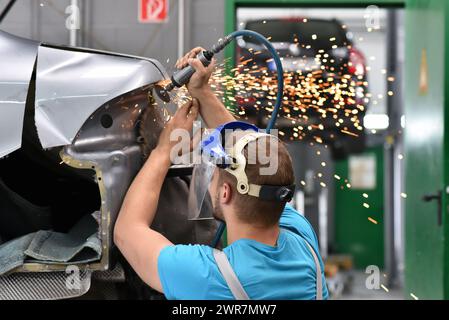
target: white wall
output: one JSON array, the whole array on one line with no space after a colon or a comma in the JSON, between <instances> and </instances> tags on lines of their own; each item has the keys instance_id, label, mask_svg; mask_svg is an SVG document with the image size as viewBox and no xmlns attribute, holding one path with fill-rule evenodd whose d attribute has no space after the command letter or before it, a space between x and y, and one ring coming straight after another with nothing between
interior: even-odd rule
<instances>
[{"instance_id":1,"label":"white wall","mask_svg":"<svg viewBox=\"0 0 449 320\"><path fill-rule=\"evenodd\" d=\"M174 70L173 66L178 56L178 0L169 0L169 19L167 23L157 24L144 24L138 22L138 0L79 0L82 17L80 37L80 46L141 56L155 58L165 65L169 71ZM50 43L64 45L69 45L69 30L64 27L68 16L65 12L66 7L70 4L70 0L18 0L0 26L0 29L23 37ZM224 12L225 0L185 0L185 24L184 33L185 41L184 52L196 46L210 47L224 34ZM5 7L9 0L0 0L0 11Z\"/></svg>"}]
</instances>

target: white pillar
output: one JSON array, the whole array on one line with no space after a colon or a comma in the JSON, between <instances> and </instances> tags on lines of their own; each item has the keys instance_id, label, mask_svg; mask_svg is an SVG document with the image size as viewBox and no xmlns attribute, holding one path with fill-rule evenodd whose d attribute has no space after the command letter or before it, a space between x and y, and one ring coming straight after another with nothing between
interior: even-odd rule
<instances>
[{"instance_id":1,"label":"white pillar","mask_svg":"<svg viewBox=\"0 0 449 320\"><path fill-rule=\"evenodd\" d=\"M183 0L178 0L178 58L180 58L184 55L185 39L185 32L184 28L185 22L185 1Z\"/></svg>"}]
</instances>

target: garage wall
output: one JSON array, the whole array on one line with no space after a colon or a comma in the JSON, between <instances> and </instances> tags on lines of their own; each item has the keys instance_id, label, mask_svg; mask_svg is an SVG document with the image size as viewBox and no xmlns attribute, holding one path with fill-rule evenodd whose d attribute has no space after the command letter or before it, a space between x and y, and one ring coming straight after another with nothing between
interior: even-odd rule
<instances>
[{"instance_id":1,"label":"garage wall","mask_svg":"<svg viewBox=\"0 0 449 320\"><path fill-rule=\"evenodd\" d=\"M169 0L169 22L160 24L143 24L138 22L138 0L78 0L82 16L81 29L79 33L79 46L149 57L157 59L170 70L177 58L178 46L178 18L179 0ZM65 45L69 45L69 30L64 27L68 16L65 12L66 7L70 4L70 0L18 0L0 26L2 30L24 37L51 43ZM224 30L224 10L225 0L185 0L185 51L195 46L210 46L223 36ZM0 0L0 11L4 8L9 0Z\"/></svg>"}]
</instances>

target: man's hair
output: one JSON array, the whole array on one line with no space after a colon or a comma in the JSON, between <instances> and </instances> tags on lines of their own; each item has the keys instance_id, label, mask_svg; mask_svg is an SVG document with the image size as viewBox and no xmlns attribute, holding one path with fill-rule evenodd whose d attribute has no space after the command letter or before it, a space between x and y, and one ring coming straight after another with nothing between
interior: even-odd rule
<instances>
[{"instance_id":1,"label":"man's hair","mask_svg":"<svg viewBox=\"0 0 449 320\"><path fill-rule=\"evenodd\" d=\"M243 153L246 159L247 164L245 170L249 184L280 186L288 186L294 184L294 174L291 158L283 142L272 136L259 137L256 141L251 142L244 148ZM246 194L240 194L237 189L236 185L237 180L232 174L220 168L219 173L219 184L227 183L231 186L233 198L232 203L238 218L243 222L262 227L267 227L272 226L278 223L286 202L268 201ZM276 168L272 174L261 174L261 169L263 170L273 165ZM251 150L248 160L248 150ZM266 160L261 163L261 158ZM256 150L255 155L252 151Z\"/></svg>"}]
</instances>

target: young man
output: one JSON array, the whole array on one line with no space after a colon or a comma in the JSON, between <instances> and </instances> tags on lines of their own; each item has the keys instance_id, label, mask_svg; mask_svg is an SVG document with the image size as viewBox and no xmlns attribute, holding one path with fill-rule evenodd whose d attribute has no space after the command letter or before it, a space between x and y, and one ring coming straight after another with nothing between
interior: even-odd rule
<instances>
[{"instance_id":1,"label":"young man","mask_svg":"<svg viewBox=\"0 0 449 320\"><path fill-rule=\"evenodd\" d=\"M234 121L233 117L215 96L208 84L214 63L206 68L194 57L202 48L195 48L176 64L180 69L189 63L197 70L187 86L194 100L181 107L163 130L158 144L133 182L126 196L115 226L114 235L115 243L128 261L144 282L170 299L236 299L236 287L240 288L245 299L327 299L328 295L324 275L324 267L318 252L319 247L315 233L308 221L283 200L279 201L241 193L237 187L237 176L230 169L215 168L208 190L212 201L214 217L226 222L228 245L223 251L231 267L223 271L223 261L217 266L218 258L211 247L200 245L174 245L161 234L150 228L154 218L162 185L170 165L170 151L176 142L170 140L170 134L177 129L191 130L195 119L200 114L208 127L216 127ZM294 181L291 159L283 143L277 143L276 152L268 154L270 162L276 160L277 170L269 175L260 175L261 163L249 161L249 151L251 143L256 143L256 139L267 145L277 140L269 136L256 135L253 140L240 146L246 168L242 174L250 185L266 187L292 185ZM229 273L234 274L234 284L229 279ZM241 133L240 137L246 137L246 133Z\"/></svg>"}]
</instances>

